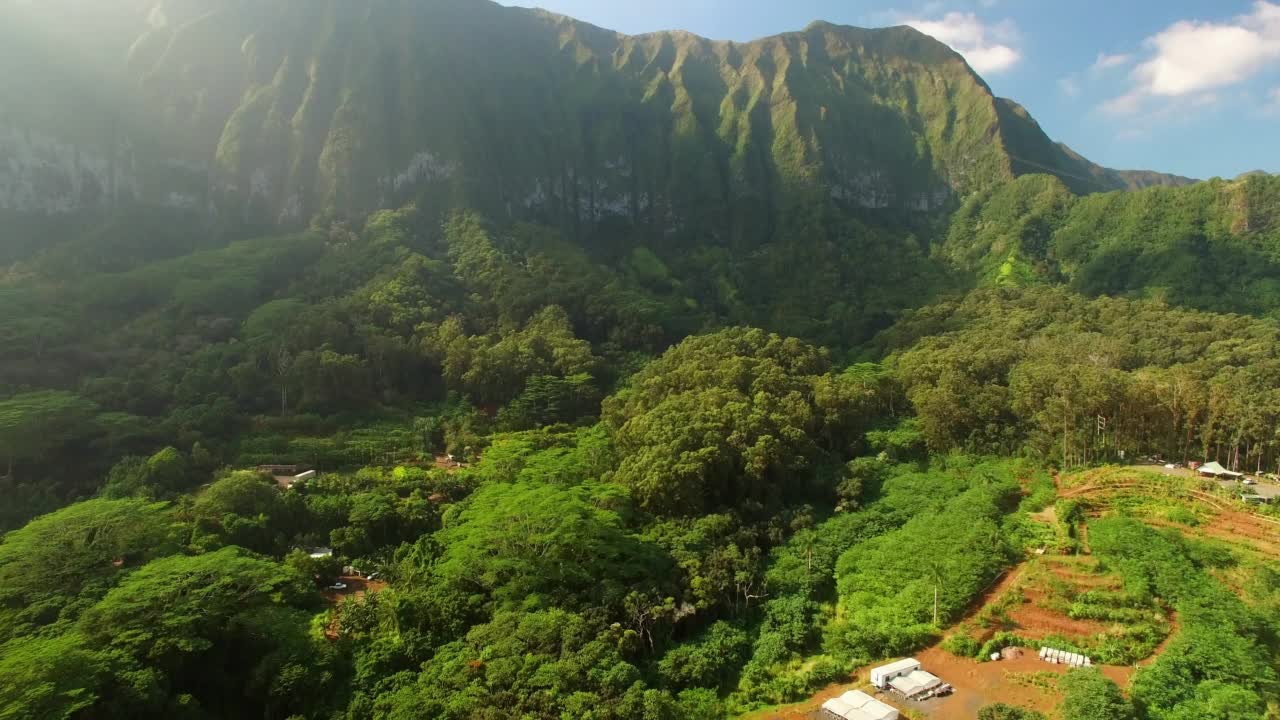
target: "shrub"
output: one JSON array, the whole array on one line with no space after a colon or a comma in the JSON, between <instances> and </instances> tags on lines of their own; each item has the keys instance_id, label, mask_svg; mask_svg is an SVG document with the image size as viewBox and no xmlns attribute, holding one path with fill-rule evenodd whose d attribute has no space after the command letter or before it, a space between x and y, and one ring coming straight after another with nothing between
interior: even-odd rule
<instances>
[{"instance_id":1,"label":"shrub","mask_svg":"<svg viewBox=\"0 0 1280 720\"><path fill-rule=\"evenodd\" d=\"M815 662L805 677L809 691L814 691L831 683L847 679L849 675L849 669L843 664L832 658L825 656L821 656Z\"/></svg>"},{"instance_id":2,"label":"shrub","mask_svg":"<svg viewBox=\"0 0 1280 720\"><path fill-rule=\"evenodd\" d=\"M1001 650L1007 647L1028 647L1034 644L1030 641L1025 639L1012 632L998 632L978 649L977 658L982 661L988 660L992 654Z\"/></svg>"},{"instance_id":3,"label":"shrub","mask_svg":"<svg viewBox=\"0 0 1280 720\"><path fill-rule=\"evenodd\" d=\"M1045 720L1045 715L1032 710L1000 703L995 703L981 708L978 713L978 720Z\"/></svg>"},{"instance_id":4,"label":"shrub","mask_svg":"<svg viewBox=\"0 0 1280 720\"><path fill-rule=\"evenodd\" d=\"M963 633L959 633L951 636L945 639L941 646L945 650L959 657L973 658L978 656L979 651L982 649L982 645L975 639Z\"/></svg>"},{"instance_id":5,"label":"shrub","mask_svg":"<svg viewBox=\"0 0 1280 720\"><path fill-rule=\"evenodd\" d=\"M1193 527L1199 525L1199 519L1195 514L1186 508L1180 506L1169 509L1165 514L1166 519L1172 522Z\"/></svg>"},{"instance_id":6,"label":"shrub","mask_svg":"<svg viewBox=\"0 0 1280 720\"><path fill-rule=\"evenodd\" d=\"M751 647L751 640L746 632L724 621L718 621L694 641L670 649L658 664L658 672L669 685L679 688L700 687L719 687L727 682L746 660Z\"/></svg>"}]
</instances>

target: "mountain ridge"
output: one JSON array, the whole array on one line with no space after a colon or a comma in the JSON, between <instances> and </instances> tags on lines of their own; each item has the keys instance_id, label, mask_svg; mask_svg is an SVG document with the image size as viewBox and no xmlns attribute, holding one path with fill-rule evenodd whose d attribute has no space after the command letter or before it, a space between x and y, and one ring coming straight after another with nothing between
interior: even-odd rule
<instances>
[{"instance_id":1,"label":"mountain ridge","mask_svg":"<svg viewBox=\"0 0 1280 720\"><path fill-rule=\"evenodd\" d=\"M998 98L957 52L908 26L868 29L824 22L745 43L712 40L679 30L630 36L546 11L504 7L482 0L344 3L201 4L136 0L114 22L114 32L125 37L101 45L129 50L117 62L122 106L105 110L135 117L132 133L104 138L98 150L50 138L65 197L27 204L51 211L125 193L172 206L207 208L267 225L302 225L319 215L353 216L415 200L437 204L476 203L494 216L548 218L565 228L581 228L617 218L657 234L692 232L734 237L771 226L799 194L861 209L937 210L974 190L1032 171L1055 173L1080 193L1142 185L1055 148L1021 106ZM49 194L32 186L39 159L29 159L7 180L0 173L0 206L12 207ZM36 24L55 23L84 5L66 0L45 5ZM21 158L42 153L0 135L0 151ZM76 158L97 158L86 180ZM1016 168L1015 153L1037 163Z\"/></svg>"}]
</instances>

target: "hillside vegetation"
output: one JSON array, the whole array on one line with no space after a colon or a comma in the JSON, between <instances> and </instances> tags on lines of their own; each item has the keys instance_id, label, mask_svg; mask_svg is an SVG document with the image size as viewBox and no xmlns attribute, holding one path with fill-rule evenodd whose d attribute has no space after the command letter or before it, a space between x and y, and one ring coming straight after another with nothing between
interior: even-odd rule
<instances>
[{"instance_id":1,"label":"hillside vegetation","mask_svg":"<svg viewBox=\"0 0 1280 720\"><path fill-rule=\"evenodd\" d=\"M1186 187L1075 196L1067 187L1048 176L1028 176L970 198L953 216L947 237L938 252L955 266L973 273L981 284L1002 285L1066 283L1075 291L1090 295L1123 295L1161 299L1167 303L1215 311L1273 315L1280 306L1277 266L1280 256L1280 176L1252 175L1233 181L1215 180Z\"/></svg>"},{"instance_id":2,"label":"hillside vegetation","mask_svg":"<svg viewBox=\"0 0 1280 720\"><path fill-rule=\"evenodd\" d=\"M557 16L474 0L204 2L54 0L0 5L0 506L0 718L716 719L803 699L867 664L936 645L995 581L1039 546L1076 553L1086 505L1058 503L1059 524L1043 520L1056 495L1054 473L1153 456L1262 471L1280 466L1280 184L1267 175L1186 185L1181 177L1103 169L1049 139L1021 106L1000 98L949 48L907 27L870 30L824 24L747 43L715 42L678 32L629 37ZM1119 507L1088 529L1098 567L1125 587L1080 606L1129 621L1131 635L1096 642L1125 664L1168 644L1123 690L1096 673L1064 679L1064 718L1255 718L1278 703L1275 572L1169 527L1197 514L1145 515ZM319 471L296 484L256 469L283 464ZM983 717L1028 717L997 706Z\"/></svg>"}]
</instances>

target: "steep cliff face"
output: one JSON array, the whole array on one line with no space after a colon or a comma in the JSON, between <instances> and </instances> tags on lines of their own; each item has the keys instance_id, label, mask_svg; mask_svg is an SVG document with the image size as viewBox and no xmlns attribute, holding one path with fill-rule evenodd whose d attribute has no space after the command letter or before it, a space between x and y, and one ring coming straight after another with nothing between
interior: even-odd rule
<instances>
[{"instance_id":1,"label":"steep cliff face","mask_svg":"<svg viewBox=\"0 0 1280 720\"><path fill-rule=\"evenodd\" d=\"M684 228L728 236L770 226L783 197L816 193L862 207L937 208L952 195L1011 175L997 142L996 114L989 91L952 51L908 28L870 31L824 25L743 45L714 42L679 32L629 38L561 17L476 2L372 3L335 2L275 2L270 9L234 5L183 23L171 18L135 43L130 64L166 123L191 132L186 144L213 156L220 202L291 223L327 209L350 215L424 194L445 194L502 215L535 214L575 225L617 216L674 233Z\"/></svg>"},{"instance_id":2,"label":"steep cliff face","mask_svg":"<svg viewBox=\"0 0 1280 720\"><path fill-rule=\"evenodd\" d=\"M118 166L117 161L121 153L83 151L77 146L30 128L0 125L0 202L0 208L46 213L65 212L81 208L108 205L118 200L121 195L132 196L136 193L135 179L129 169Z\"/></svg>"},{"instance_id":3,"label":"steep cliff face","mask_svg":"<svg viewBox=\"0 0 1280 720\"><path fill-rule=\"evenodd\" d=\"M1055 172L1079 191L1122 188L1126 183L1051 143L1020 107L997 98L956 52L908 27L868 30L817 23L804 30L742 44L712 41L678 32L629 37L548 13L497 6L484 0L273 0L269 2L167 0L120 3L105 38L93 46L118 90L95 111L119 119L118 130L77 165L65 150L85 147L55 135L23 144L33 120L11 122L0 150L18 161L0 165L0 205L58 209L127 191L152 202L211 207L257 220L293 226L322 213L353 215L411 200L477 206L497 217L535 217L573 228L618 218L663 234L690 232L729 239L768 235L789 207L814 201L863 208L930 210L949 205L951 199L1028 172ZM51 0L23 18L28 27L67 27L83 21L84 0ZM45 187L71 188L47 197ZM95 195L94 184L115 188Z\"/></svg>"},{"instance_id":4,"label":"steep cliff face","mask_svg":"<svg viewBox=\"0 0 1280 720\"><path fill-rule=\"evenodd\" d=\"M124 63L131 42L148 26L147 18L153 3L131 0L109 3L88 3L53 0L48 3L0 3L0 209L49 213L109 207L136 201L183 207L204 207L209 169L179 143L165 140L155 113L141 101L138 84Z\"/></svg>"}]
</instances>

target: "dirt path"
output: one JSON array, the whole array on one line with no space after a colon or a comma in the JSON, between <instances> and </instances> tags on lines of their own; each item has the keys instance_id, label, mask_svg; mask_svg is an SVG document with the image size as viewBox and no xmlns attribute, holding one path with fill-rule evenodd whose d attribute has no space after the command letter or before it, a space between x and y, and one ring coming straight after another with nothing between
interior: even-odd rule
<instances>
[{"instance_id":1,"label":"dirt path","mask_svg":"<svg viewBox=\"0 0 1280 720\"><path fill-rule=\"evenodd\" d=\"M1172 640L1177 636L1180 631L1180 626L1176 610L1170 610L1168 619L1169 623L1169 633L1161 643L1156 646L1151 655L1144 659L1137 662L1136 666L1139 667L1149 665L1155 661L1165 650Z\"/></svg>"},{"instance_id":2,"label":"dirt path","mask_svg":"<svg viewBox=\"0 0 1280 720\"><path fill-rule=\"evenodd\" d=\"M973 602L968 611L962 619L953 625L958 625L973 618L981 609L1017 585L1026 569L1028 563L1024 562L1009 569L991 585L977 598Z\"/></svg>"}]
</instances>

